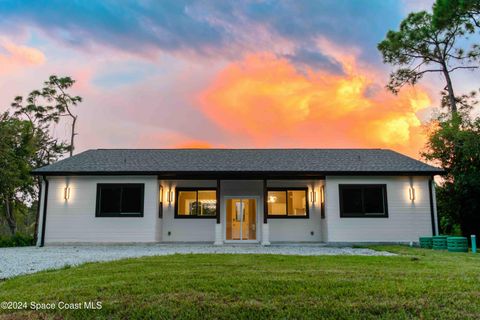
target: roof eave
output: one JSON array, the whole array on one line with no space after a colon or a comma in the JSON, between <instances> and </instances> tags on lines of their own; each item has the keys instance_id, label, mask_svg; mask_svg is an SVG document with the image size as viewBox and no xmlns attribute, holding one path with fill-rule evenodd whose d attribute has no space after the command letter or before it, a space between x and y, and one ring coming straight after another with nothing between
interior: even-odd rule
<instances>
[{"instance_id":1,"label":"roof eave","mask_svg":"<svg viewBox=\"0 0 480 320\"><path fill-rule=\"evenodd\" d=\"M445 170L440 169L436 170L423 170L401 171L173 171L169 172L161 171L32 171L31 174L38 176L111 176L154 175L163 178L173 178L195 176L230 177L253 176L263 177L274 176L280 176L291 177L300 176L304 177L335 176L419 176L429 176L442 175L447 174Z\"/></svg>"}]
</instances>

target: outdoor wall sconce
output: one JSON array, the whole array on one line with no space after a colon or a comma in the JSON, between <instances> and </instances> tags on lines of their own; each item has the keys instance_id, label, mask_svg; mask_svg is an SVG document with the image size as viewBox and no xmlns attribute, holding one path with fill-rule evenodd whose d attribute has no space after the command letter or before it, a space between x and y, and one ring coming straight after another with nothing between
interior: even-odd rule
<instances>
[{"instance_id":1,"label":"outdoor wall sconce","mask_svg":"<svg viewBox=\"0 0 480 320\"><path fill-rule=\"evenodd\" d=\"M173 201L173 193L172 189L169 189L168 194L168 198L167 200L170 205Z\"/></svg>"},{"instance_id":2,"label":"outdoor wall sconce","mask_svg":"<svg viewBox=\"0 0 480 320\"><path fill-rule=\"evenodd\" d=\"M311 203L315 203L316 202L316 198L317 196L316 191L311 191L310 194L310 199Z\"/></svg>"},{"instance_id":3,"label":"outdoor wall sconce","mask_svg":"<svg viewBox=\"0 0 480 320\"><path fill-rule=\"evenodd\" d=\"M325 194L324 187L323 184L320 190L320 194L321 202L323 204L325 201Z\"/></svg>"},{"instance_id":4,"label":"outdoor wall sconce","mask_svg":"<svg viewBox=\"0 0 480 320\"><path fill-rule=\"evenodd\" d=\"M64 190L64 198L65 200L69 200L70 196L70 189L69 187L65 187Z\"/></svg>"},{"instance_id":5,"label":"outdoor wall sconce","mask_svg":"<svg viewBox=\"0 0 480 320\"><path fill-rule=\"evenodd\" d=\"M410 187L409 190L409 199L412 201L416 200L415 199L415 189L412 187Z\"/></svg>"},{"instance_id":6,"label":"outdoor wall sconce","mask_svg":"<svg viewBox=\"0 0 480 320\"><path fill-rule=\"evenodd\" d=\"M159 202L162 203L163 201L163 186L160 186L159 189Z\"/></svg>"}]
</instances>

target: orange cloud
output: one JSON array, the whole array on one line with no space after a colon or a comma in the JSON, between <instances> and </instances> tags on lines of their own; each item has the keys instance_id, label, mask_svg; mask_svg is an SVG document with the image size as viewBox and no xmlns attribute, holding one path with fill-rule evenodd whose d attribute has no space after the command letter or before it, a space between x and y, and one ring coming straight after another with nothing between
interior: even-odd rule
<instances>
[{"instance_id":1,"label":"orange cloud","mask_svg":"<svg viewBox=\"0 0 480 320\"><path fill-rule=\"evenodd\" d=\"M156 128L143 128L145 129L138 133L135 140L131 144L141 148L169 148L173 149L177 148L188 149L208 149L216 147L221 149L224 145L211 143L205 140L197 139L193 136L187 135L179 131L169 130L159 130ZM129 138L123 136L118 139L123 143ZM112 132L118 130L118 128L113 128ZM130 132L129 130L124 132ZM112 144L111 140L109 143Z\"/></svg>"},{"instance_id":2,"label":"orange cloud","mask_svg":"<svg viewBox=\"0 0 480 320\"><path fill-rule=\"evenodd\" d=\"M287 147L372 147L393 148L416 156L424 141L424 137L420 120L415 113L430 106L430 97L420 89L405 89L397 97L385 91L373 72L358 71L355 62L350 55L344 62L346 75L333 74L320 70L316 71L310 70L305 74L300 72L288 61L267 53L248 55L243 61L231 64L218 74L215 80L199 97L200 105L205 114L228 132L249 137L253 145L260 147L268 146Z\"/></svg>"},{"instance_id":3,"label":"orange cloud","mask_svg":"<svg viewBox=\"0 0 480 320\"><path fill-rule=\"evenodd\" d=\"M33 48L25 46L17 45L11 41L5 38L0 38L0 59L0 74L6 73L20 67L34 65L39 65L45 63L45 56L40 50ZM4 54L1 53L3 50Z\"/></svg>"},{"instance_id":4,"label":"orange cloud","mask_svg":"<svg viewBox=\"0 0 480 320\"><path fill-rule=\"evenodd\" d=\"M205 141L201 141L193 140L191 141L187 141L176 145L172 148L191 149L208 149L213 148L212 144L209 143Z\"/></svg>"}]
</instances>

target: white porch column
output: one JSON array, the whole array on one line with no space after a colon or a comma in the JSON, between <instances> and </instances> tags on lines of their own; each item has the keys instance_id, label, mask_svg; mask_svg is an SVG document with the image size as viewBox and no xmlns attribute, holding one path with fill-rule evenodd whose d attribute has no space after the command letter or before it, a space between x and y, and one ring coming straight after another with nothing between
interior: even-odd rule
<instances>
[{"instance_id":1,"label":"white porch column","mask_svg":"<svg viewBox=\"0 0 480 320\"><path fill-rule=\"evenodd\" d=\"M223 245L222 232L222 223L216 223L215 226L215 238L214 245Z\"/></svg>"},{"instance_id":2,"label":"white porch column","mask_svg":"<svg viewBox=\"0 0 480 320\"><path fill-rule=\"evenodd\" d=\"M266 246L270 245L269 236L269 224L267 223L263 223L262 226L262 238L261 245Z\"/></svg>"}]
</instances>

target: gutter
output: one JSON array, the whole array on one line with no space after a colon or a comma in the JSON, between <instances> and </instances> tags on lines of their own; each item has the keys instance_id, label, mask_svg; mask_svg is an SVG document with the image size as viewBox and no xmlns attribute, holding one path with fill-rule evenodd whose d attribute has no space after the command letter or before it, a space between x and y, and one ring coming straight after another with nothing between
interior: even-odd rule
<instances>
[{"instance_id":1,"label":"gutter","mask_svg":"<svg viewBox=\"0 0 480 320\"><path fill-rule=\"evenodd\" d=\"M45 239L46 221L47 212L48 198L49 182L46 178L46 176L43 176L43 181L45 182L44 197L42 221L42 227L40 243L39 247L43 247L45 243Z\"/></svg>"},{"instance_id":2,"label":"gutter","mask_svg":"<svg viewBox=\"0 0 480 320\"><path fill-rule=\"evenodd\" d=\"M432 235L436 236L435 219L434 205L433 196L433 177L430 177L428 181L429 186L429 190L430 208L431 219L432 231Z\"/></svg>"}]
</instances>

